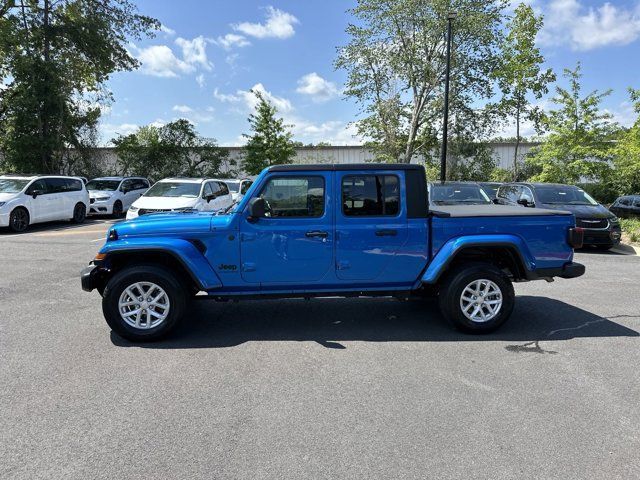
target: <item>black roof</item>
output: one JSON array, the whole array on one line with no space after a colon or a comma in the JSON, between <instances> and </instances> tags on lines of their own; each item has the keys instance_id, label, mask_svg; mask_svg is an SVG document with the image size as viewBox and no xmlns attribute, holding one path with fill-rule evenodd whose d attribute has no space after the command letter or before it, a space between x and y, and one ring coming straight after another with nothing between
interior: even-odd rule
<instances>
[{"instance_id":1,"label":"black roof","mask_svg":"<svg viewBox=\"0 0 640 480\"><path fill-rule=\"evenodd\" d=\"M479 182L473 181L445 181L444 184L442 182L438 181L432 181L428 183L431 186L452 186L461 185L459 186L471 185L480 186Z\"/></svg>"},{"instance_id":2,"label":"black roof","mask_svg":"<svg viewBox=\"0 0 640 480\"><path fill-rule=\"evenodd\" d=\"M362 170L391 170L395 171L400 170L424 170L423 166L414 164L377 163L362 163L358 164L304 164L282 165L277 165L269 167L270 172L308 171L339 171Z\"/></svg>"},{"instance_id":3,"label":"black roof","mask_svg":"<svg viewBox=\"0 0 640 480\"><path fill-rule=\"evenodd\" d=\"M557 183L534 182L508 182L503 185L522 185L532 187L569 187L581 189L581 188L574 185Z\"/></svg>"}]
</instances>

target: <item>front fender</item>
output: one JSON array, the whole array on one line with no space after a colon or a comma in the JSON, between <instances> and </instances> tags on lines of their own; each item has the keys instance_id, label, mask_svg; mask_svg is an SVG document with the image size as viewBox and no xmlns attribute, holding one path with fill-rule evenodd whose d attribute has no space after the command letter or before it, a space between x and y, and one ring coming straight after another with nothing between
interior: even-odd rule
<instances>
[{"instance_id":1,"label":"front fender","mask_svg":"<svg viewBox=\"0 0 640 480\"><path fill-rule=\"evenodd\" d=\"M494 234L492 235L473 235L457 237L450 240L442 246L427 267L421 278L421 282L429 284L437 282L450 263L455 257L457 253L466 248L473 247L509 247L516 253L527 272L533 272L535 269L535 260L526 243L521 237L515 235L503 234Z\"/></svg>"},{"instance_id":2,"label":"front fender","mask_svg":"<svg viewBox=\"0 0 640 480\"><path fill-rule=\"evenodd\" d=\"M191 276L199 285L204 290L216 289L222 287L222 282L204 256L196 247L196 246L187 240L182 239L156 238L125 238L118 240L107 242L99 252L103 254L110 255L121 253L164 253L170 255L182 264Z\"/></svg>"}]
</instances>

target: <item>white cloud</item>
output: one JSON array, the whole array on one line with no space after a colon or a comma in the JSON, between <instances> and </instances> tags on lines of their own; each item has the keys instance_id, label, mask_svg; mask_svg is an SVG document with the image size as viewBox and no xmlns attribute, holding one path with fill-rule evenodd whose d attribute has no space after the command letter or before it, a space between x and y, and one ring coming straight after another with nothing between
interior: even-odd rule
<instances>
[{"instance_id":1,"label":"white cloud","mask_svg":"<svg viewBox=\"0 0 640 480\"><path fill-rule=\"evenodd\" d=\"M204 87L206 84L204 74L200 74L196 76L195 79L200 88L204 88Z\"/></svg>"},{"instance_id":2,"label":"white cloud","mask_svg":"<svg viewBox=\"0 0 640 480\"><path fill-rule=\"evenodd\" d=\"M634 11L613 5L607 2L597 7L586 7L577 0L551 0L543 9L545 16L545 26L540 33L539 41L545 45L568 45L574 50L585 51L611 45L626 45L636 40L640 35L640 4Z\"/></svg>"},{"instance_id":3,"label":"white cloud","mask_svg":"<svg viewBox=\"0 0 640 480\"><path fill-rule=\"evenodd\" d=\"M289 124L294 135L294 139L306 143L313 143L326 142L332 145L359 145L363 143L363 139L358 135L356 126L350 123L348 124L342 121L332 120L319 123L315 123L304 119L293 117L289 118L285 117L285 123Z\"/></svg>"},{"instance_id":4,"label":"white cloud","mask_svg":"<svg viewBox=\"0 0 640 480\"><path fill-rule=\"evenodd\" d=\"M227 50L234 48L238 48L245 47L252 44L247 40L245 36L233 33L229 33L223 36L219 36L215 41L216 44Z\"/></svg>"},{"instance_id":5,"label":"white cloud","mask_svg":"<svg viewBox=\"0 0 640 480\"><path fill-rule=\"evenodd\" d=\"M242 32L246 35L258 38L274 38L285 39L295 35L294 25L300 22L291 14L275 8L271 6L267 7L266 23L257 23L243 22L232 26L234 30Z\"/></svg>"},{"instance_id":6,"label":"white cloud","mask_svg":"<svg viewBox=\"0 0 640 480\"><path fill-rule=\"evenodd\" d=\"M168 36L172 36L176 34L175 30L172 29L162 24L160 27L160 31L167 35Z\"/></svg>"},{"instance_id":7,"label":"white cloud","mask_svg":"<svg viewBox=\"0 0 640 480\"><path fill-rule=\"evenodd\" d=\"M183 59L187 64L194 66L199 65L206 70L210 71L213 67L213 64L208 60L206 52L206 45L207 41L203 36L199 36L191 40L187 40L183 38L177 38L175 42L182 49Z\"/></svg>"},{"instance_id":8,"label":"white cloud","mask_svg":"<svg viewBox=\"0 0 640 480\"><path fill-rule=\"evenodd\" d=\"M338 95L339 91L335 84L335 83L328 81L316 73L312 72L302 77L298 80L298 85L297 92L311 97L314 102L323 102L331 99Z\"/></svg>"},{"instance_id":9,"label":"white cloud","mask_svg":"<svg viewBox=\"0 0 640 480\"><path fill-rule=\"evenodd\" d=\"M141 62L141 71L147 74L160 77L176 77L182 74L194 71L194 66L176 57L171 49L165 45L156 45L137 50L136 58Z\"/></svg>"},{"instance_id":10,"label":"white cloud","mask_svg":"<svg viewBox=\"0 0 640 480\"><path fill-rule=\"evenodd\" d=\"M187 113L193 112L193 109L190 107L186 105L175 105L171 108L174 112Z\"/></svg>"},{"instance_id":11,"label":"white cloud","mask_svg":"<svg viewBox=\"0 0 640 480\"><path fill-rule=\"evenodd\" d=\"M257 83L249 90L237 90L235 94L226 94L219 92L217 88L215 89L213 94L216 99L222 102L229 103L238 103L244 106L245 110L251 111L255 109L256 105L258 104L258 100L256 96L253 92L260 92L266 100L270 101L275 106L279 112L285 113L293 111L293 106L289 100L283 97L279 97L266 90L262 83Z\"/></svg>"}]
</instances>

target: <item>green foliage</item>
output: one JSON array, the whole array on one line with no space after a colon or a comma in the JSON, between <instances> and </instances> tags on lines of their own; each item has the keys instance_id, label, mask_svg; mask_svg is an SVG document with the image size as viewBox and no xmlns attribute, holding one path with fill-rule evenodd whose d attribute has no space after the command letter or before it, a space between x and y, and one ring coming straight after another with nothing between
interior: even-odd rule
<instances>
[{"instance_id":1,"label":"green foliage","mask_svg":"<svg viewBox=\"0 0 640 480\"><path fill-rule=\"evenodd\" d=\"M466 137L480 138L481 128L491 125L483 118L488 112L469 106L477 104L477 100L491 97L493 90L491 73L498 61L498 48L502 34L502 16L506 1L479 2L474 0L393 0L358 0L356 6L350 12L357 22L346 27L350 42L339 50L335 66L347 72L346 95L355 99L361 109L362 118L357 125L360 134L372 140L366 145L373 150L378 160L410 162L415 153L429 151L437 143L442 114L445 62L445 33L447 29L447 14L455 9L459 14L453 23L452 78L450 100L451 122Z\"/></svg>"},{"instance_id":2,"label":"green foliage","mask_svg":"<svg viewBox=\"0 0 640 480\"><path fill-rule=\"evenodd\" d=\"M265 168L272 165L290 164L295 154L295 147L291 139L292 134L284 123L283 119L276 117L277 109L258 91L252 91L258 100L255 113L250 114L248 120L253 133L242 135L249 140L244 148L245 153L243 161L244 170L249 174L255 175L260 173Z\"/></svg>"},{"instance_id":3,"label":"green foliage","mask_svg":"<svg viewBox=\"0 0 640 480\"><path fill-rule=\"evenodd\" d=\"M495 107L503 118L515 121L516 132L513 165L513 178L517 178L520 159L518 153L519 144L522 139L520 135L521 121L531 121L539 132L542 110L530 103L529 98L539 99L548 92L548 83L555 81L555 75L551 69L541 70L544 58L535 44L536 35L543 26L542 17L535 15L531 6L522 3L515 10L513 19L507 25L508 32L501 46L501 61L499 67L492 73L502 93L502 99Z\"/></svg>"},{"instance_id":4,"label":"green foliage","mask_svg":"<svg viewBox=\"0 0 640 480\"><path fill-rule=\"evenodd\" d=\"M497 182L501 182L505 183L510 182L514 179L513 173L511 170L498 167L494 168L491 173L488 181Z\"/></svg>"},{"instance_id":5,"label":"green foliage","mask_svg":"<svg viewBox=\"0 0 640 480\"><path fill-rule=\"evenodd\" d=\"M629 92L635 111L638 116L633 126L627 130L620 132L615 146L613 149L613 159L614 169L609 180L619 195L634 194L640 193L640 91L630 88Z\"/></svg>"},{"instance_id":6,"label":"green foliage","mask_svg":"<svg viewBox=\"0 0 640 480\"><path fill-rule=\"evenodd\" d=\"M557 87L557 94L553 101L560 107L544 115L543 122L545 129L549 132L548 136L543 138L543 143L531 151L527 161L532 167L540 169L539 173L533 176L532 181L553 182L575 184L582 178L598 180L607 177L610 168L608 162L612 157L612 141L616 126L610 114L599 109L601 102L610 92L599 93L595 91L581 98L580 63L574 70L565 69L564 75L569 81L570 85L568 89Z\"/></svg>"},{"instance_id":7,"label":"green foliage","mask_svg":"<svg viewBox=\"0 0 640 480\"><path fill-rule=\"evenodd\" d=\"M57 173L70 169L68 161L87 157L82 153L69 155L71 147L78 152L95 145L95 133L101 105L108 104L111 98L104 84L113 72L133 69L139 64L125 49L130 38L141 38L160 26L156 20L138 14L134 5L125 0L25 0L20 2L4 2L3 14L0 20L0 71L8 84L0 93L0 141L6 170Z\"/></svg>"},{"instance_id":8,"label":"green foliage","mask_svg":"<svg viewBox=\"0 0 640 480\"><path fill-rule=\"evenodd\" d=\"M455 163L449 162L447 168L447 180L470 181L485 181L489 180L496 169L497 161L493 156L491 148L487 144L480 142L475 142L458 138L456 138L450 141L449 147L453 158L458 159ZM427 173L427 178L431 181L438 181L441 179L440 174L440 160L434 156L426 157L425 166Z\"/></svg>"},{"instance_id":9,"label":"green foliage","mask_svg":"<svg viewBox=\"0 0 640 480\"><path fill-rule=\"evenodd\" d=\"M119 160L116 173L123 175L139 175L158 180L162 178L178 176L193 177L217 177L232 176L236 173L232 169L235 163L229 160L229 150L217 146L216 142L199 136L194 127L188 120L181 119L159 127L150 125L139 128L135 133L113 139Z\"/></svg>"},{"instance_id":10,"label":"green foliage","mask_svg":"<svg viewBox=\"0 0 640 480\"><path fill-rule=\"evenodd\" d=\"M621 226L623 234L627 236L630 242L635 243L640 243L640 219L620 219Z\"/></svg>"}]
</instances>

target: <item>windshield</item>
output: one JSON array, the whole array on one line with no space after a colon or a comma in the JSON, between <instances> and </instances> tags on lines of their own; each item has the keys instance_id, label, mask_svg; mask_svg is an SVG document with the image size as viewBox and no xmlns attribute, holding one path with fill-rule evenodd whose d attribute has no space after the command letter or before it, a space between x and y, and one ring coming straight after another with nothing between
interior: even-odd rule
<instances>
[{"instance_id":1,"label":"windshield","mask_svg":"<svg viewBox=\"0 0 640 480\"><path fill-rule=\"evenodd\" d=\"M543 186L541 187L536 187L536 193L541 203L548 204L575 205L599 205L592 197L582 190L576 187L566 186Z\"/></svg>"},{"instance_id":2,"label":"windshield","mask_svg":"<svg viewBox=\"0 0 640 480\"><path fill-rule=\"evenodd\" d=\"M21 179L0 178L0 193L17 193L21 191L29 182L29 180Z\"/></svg>"},{"instance_id":3,"label":"windshield","mask_svg":"<svg viewBox=\"0 0 640 480\"><path fill-rule=\"evenodd\" d=\"M199 196L201 185L200 183L174 182L158 182L149 189L144 195L146 197L184 197L195 198Z\"/></svg>"},{"instance_id":4,"label":"windshield","mask_svg":"<svg viewBox=\"0 0 640 480\"><path fill-rule=\"evenodd\" d=\"M86 190L105 191L115 191L118 187L120 183L120 180L105 180L96 179L89 181L86 185Z\"/></svg>"},{"instance_id":5,"label":"windshield","mask_svg":"<svg viewBox=\"0 0 640 480\"><path fill-rule=\"evenodd\" d=\"M488 184L484 183L486 184L481 184L481 186L484 192L491 197L495 197L497 196L497 192L500 185L501 184Z\"/></svg>"},{"instance_id":6,"label":"windshield","mask_svg":"<svg viewBox=\"0 0 640 480\"><path fill-rule=\"evenodd\" d=\"M224 182L226 183L230 191L234 193L238 193L240 188L240 182L238 181L228 181Z\"/></svg>"},{"instance_id":7,"label":"windshield","mask_svg":"<svg viewBox=\"0 0 640 480\"><path fill-rule=\"evenodd\" d=\"M435 204L442 205L465 204L490 204L491 202L486 193L477 185L448 185L432 185L430 193L430 201Z\"/></svg>"}]
</instances>

